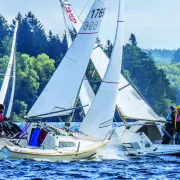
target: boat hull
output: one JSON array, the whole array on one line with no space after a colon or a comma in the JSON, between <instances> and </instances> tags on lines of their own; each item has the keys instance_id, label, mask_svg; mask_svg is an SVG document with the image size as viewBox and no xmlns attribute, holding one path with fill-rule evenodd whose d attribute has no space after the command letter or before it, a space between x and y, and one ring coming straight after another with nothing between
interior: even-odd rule
<instances>
[{"instance_id":1,"label":"boat hull","mask_svg":"<svg viewBox=\"0 0 180 180\"><path fill-rule=\"evenodd\" d=\"M121 127L115 130L117 135L119 138L119 144L120 146L124 146L126 150L128 155L143 156L147 156L145 155L151 156L170 155L180 155L180 145L172 144L161 144L162 140L162 138L160 135L160 131L159 134L155 132L155 131L153 133L151 128L150 130L152 131L148 131L148 128L146 132L147 133L140 131L142 129L135 127L136 128L133 127L129 129L124 128L126 127ZM155 130L155 127L156 127L156 131L158 132L158 130L157 126L154 125L153 130Z\"/></svg>"},{"instance_id":2,"label":"boat hull","mask_svg":"<svg viewBox=\"0 0 180 180\"><path fill-rule=\"evenodd\" d=\"M53 162L62 161L74 161L82 159L86 159L90 158L95 155L98 151L103 149L109 142L110 141L106 141L101 144L90 149L84 150L85 151L73 152L60 152L60 150L50 150L38 149L22 148L15 146L7 146L10 152L10 154L9 158L16 159L25 159L39 161L49 161Z\"/></svg>"}]
</instances>

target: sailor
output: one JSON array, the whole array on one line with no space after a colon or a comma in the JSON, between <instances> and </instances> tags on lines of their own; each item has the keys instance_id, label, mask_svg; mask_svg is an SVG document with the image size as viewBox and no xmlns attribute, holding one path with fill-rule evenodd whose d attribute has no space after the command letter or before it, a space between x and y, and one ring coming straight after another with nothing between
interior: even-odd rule
<instances>
[{"instance_id":1,"label":"sailor","mask_svg":"<svg viewBox=\"0 0 180 180\"><path fill-rule=\"evenodd\" d=\"M175 120L175 128L176 132L175 141L176 144L180 144L180 105L176 107L177 111L177 114Z\"/></svg>"},{"instance_id":2,"label":"sailor","mask_svg":"<svg viewBox=\"0 0 180 180\"><path fill-rule=\"evenodd\" d=\"M0 104L0 125L1 133L3 133L3 131L6 135L6 137L14 137L21 132L20 128L15 124L7 121L11 120L10 119L10 117L4 117L3 112L4 114L5 106L4 104Z\"/></svg>"},{"instance_id":3,"label":"sailor","mask_svg":"<svg viewBox=\"0 0 180 180\"><path fill-rule=\"evenodd\" d=\"M163 137L162 145L163 144L169 144L169 143L172 138L175 131L175 122L176 112L176 108L174 106L170 106L169 109L169 113L166 119L165 130L164 128L165 133Z\"/></svg>"}]
</instances>

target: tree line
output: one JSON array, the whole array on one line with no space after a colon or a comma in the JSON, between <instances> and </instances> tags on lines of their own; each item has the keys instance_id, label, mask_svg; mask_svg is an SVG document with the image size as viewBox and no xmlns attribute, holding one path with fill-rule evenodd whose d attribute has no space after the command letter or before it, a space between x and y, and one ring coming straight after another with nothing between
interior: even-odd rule
<instances>
[{"instance_id":1,"label":"tree line","mask_svg":"<svg viewBox=\"0 0 180 180\"><path fill-rule=\"evenodd\" d=\"M42 91L46 84L61 61L68 49L66 37L66 33L62 34L61 39L58 35L54 35L51 30L47 35L43 26L39 20L35 16L32 12L28 12L24 17L19 13L17 17L19 21L19 26L17 35L16 56L17 65L15 102L13 107L14 119L20 121L22 117L26 114ZM123 59L123 74L127 77L131 79L157 113L161 115L165 115L167 111L167 107L172 103L175 102L175 97L174 90L171 86L163 70L157 68L154 62L148 54L138 47L135 36L132 34L129 42L124 46ZM12 41L12 37L14 29L15 21L9 26L4 16L0 15L0 83L2 83L4 73L5 73L9 57ZM93 65L92 61L90 61L86 73L86 75L90 82L95 93L96 93L100 85L101 80ZM108 40L105 46L101 46L107 55L110 57L112 50L113 44Z\"/></svg>"}]
</instances>

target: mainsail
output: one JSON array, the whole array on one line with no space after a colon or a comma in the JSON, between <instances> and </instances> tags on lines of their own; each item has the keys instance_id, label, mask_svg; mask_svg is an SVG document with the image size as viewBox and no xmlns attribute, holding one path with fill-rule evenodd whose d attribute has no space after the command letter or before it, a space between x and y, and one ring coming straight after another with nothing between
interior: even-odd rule
<instances>
[{"instance_id":1,"label":"mainsail","mask_svg":"<svg viewBox=\"0 0 180 180\"><path fill-rule=\"evenodd\" d=\"M2 85L0 93L0 104L3 104L5 99L8 88L9 83L11 75L12 68L14 61L14 56L16 43L16 39L18 27L18 20L16 20L16 23L13 37L13 41L11 51L10 57L7 69L5 75Z\"/></svg>"},{"instance_id":2,"label":"mainsail","mask_svg":"<svg viewBox=\"0 0 180 180\"><path fill-rule=\"evenodd\" d=\"M74 41L65 56L41 94L29 112L28 117L36 116L40 116L41 118L55 116L68 115L71 111L65 112L61 112L43 116L39 115L54 112L62 108L64 109L68 109L73 107L86 70L88 65L89 60L94 44L98 34L102 18L103 18L105 11L106 4L106 0L102 1L100 0L96 0L93 5L88 15L76 37Z\"/></svg>"},{"instance_id":3,"label":"mainsail","mask_svg":"<svg viewBox=\"0 0 180 180\"><path fill-rule=\"evenodd\" d=\"M113 49L109 65L105 74L102 82L95 98L80 127L80 131L93 137L101 139L104 139L109 131L112 127L112 122L113 122L117 96L119 87L120 75L122 63L123 40L124 22L124 0L119 0L119 10L117 22L117 26L115 40Z\"/></svg>"},{"instance_id":4,"label":"mainsail","mask_svg":"<svg viewBox=\"0 0 180 180\"><path fill-rule=\"evenodd\" d=\"M119 87L119 91L117 99L117 107L121 112L123 116L129 118L133 119L154 120L159 120L160 118L153 110L144 99L126 79L121 73L121 78ZM93 51L91 55L91 59L97 71L101 78L102 79L103 79L109 63L109 59L107 56L100 47L96 46L98 45L96 44ZM87 104L87 101L89 105L91 104L93 99L96 95L93 95L91 86L90 85L87 81L83 82L82 88L80 92L80 99L83 105L85 99ZM76 15L76 21L78 24L78 28L81 23L81 22L77 16L71 5L71 10L72 14ZM72 25L76 30L78 33L78 29L73 22ZM90 106L88 106L84 109L85 113L87 112ZM65 15L67 19L69 18L68 14L64 11ZM66 0L66 4L70 5L68 1L69 0Z\"/></svg>"}]
</instances>

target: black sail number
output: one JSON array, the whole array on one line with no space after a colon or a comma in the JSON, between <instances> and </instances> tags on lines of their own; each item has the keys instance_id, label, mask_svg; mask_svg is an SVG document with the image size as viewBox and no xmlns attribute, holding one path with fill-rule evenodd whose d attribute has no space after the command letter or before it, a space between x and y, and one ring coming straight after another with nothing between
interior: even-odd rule
<instances>
[{"instance_id":1,"label":"black sail number","mask_svg":"<svg viewBox=\"0 0 180 180\"><path fill-rule=\"evenodd\" d=\"M91 18L102 18L104 16L106 8L101 8L103 9L95 9L92 11L92 15Z\"/></svg>"}]
</instances>

